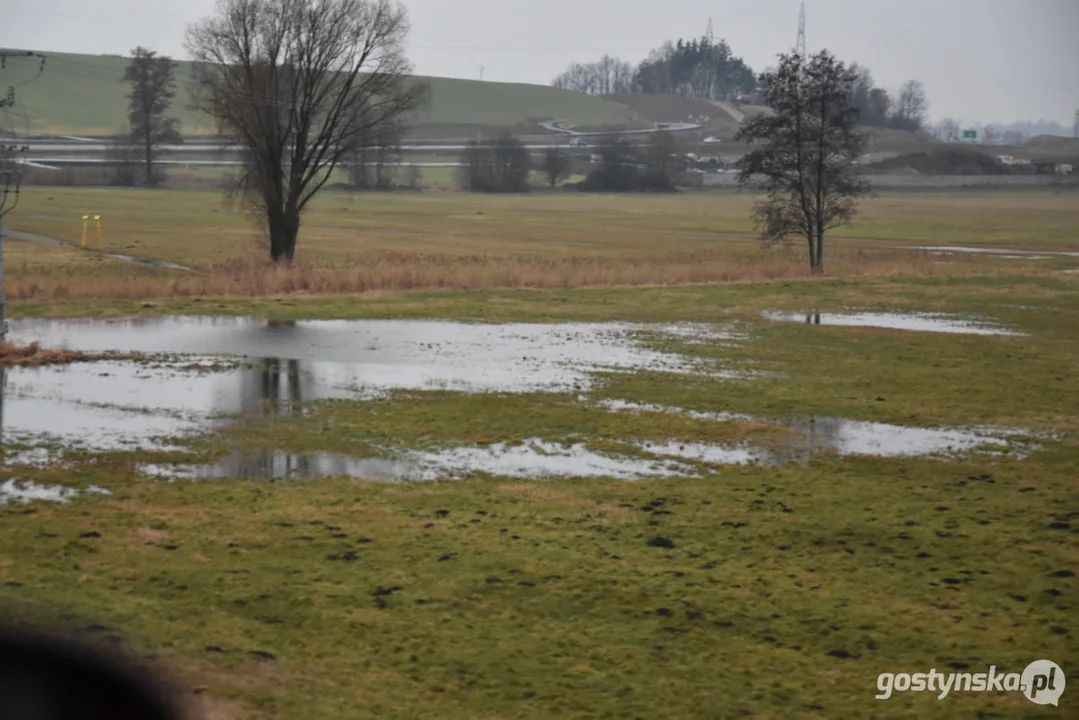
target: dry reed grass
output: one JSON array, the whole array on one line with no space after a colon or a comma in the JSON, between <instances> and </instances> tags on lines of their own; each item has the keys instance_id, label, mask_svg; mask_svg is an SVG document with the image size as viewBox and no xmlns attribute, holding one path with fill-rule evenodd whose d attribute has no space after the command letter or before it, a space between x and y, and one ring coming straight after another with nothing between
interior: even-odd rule
<instances>
[{"instance_id":1,"label":"dry reed grass","mask_svg":"<svg viewBox=\"0 0 1079 720\"><path fill-rule=\"evenodd\" d=\"M253 297L298 294L359 294L375 291L441 290L483 290L523 288L566 288L674 285L808 278L811 274L803 257L794 251L753 251L708 250L695 252L676 252L649 258L606 256L578 256L564 257L456 255L389 251L335 263L295 262L286 266L252 258L232 259L212 265L206 273L182 277L157 274L92 275L51 278L13 277L7 292L11 300L123 299L179 297ZM867 276L931 275L939 268L926 253L903 251L870 252L840 249L825 261L830 277Z\"/></svg>"},{"instance_id":2,"label":"dry reed grass","mask_svg":"<svg viewBox=\"0 0 1079 720\"><path fill-rule=\"evenodd\" d=\"M138 356L115 353L103 353L91 354L78 351L63 349L58 350L41 348L37 341L25 346L20 346L10 342L0 342L0 368L13 367L37 367L46 365L67 364L87 361L109 359L133 359Z\"/></svg>"}]
</instances>

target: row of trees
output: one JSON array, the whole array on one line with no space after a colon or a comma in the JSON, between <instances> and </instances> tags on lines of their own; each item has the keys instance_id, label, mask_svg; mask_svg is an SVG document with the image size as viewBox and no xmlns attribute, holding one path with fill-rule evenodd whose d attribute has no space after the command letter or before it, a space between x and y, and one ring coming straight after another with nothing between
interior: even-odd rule
<instances>
[{"instance_id":1,"label":"row of trees","mask_svg":"<svg viewBox=\"0 0 1079 720\"><path fill-rule=\"evenodd\" d=\"M700 40L669 42L651 52L647 58L635 67L628 62L608 55L593 63L574 63L551 83L558 88L594 95L641 93L672 94L712 100L731 100L741 94L755 95L761 80L742 59L735 56L726 41L712 42L704 38ZM894 94L876 84L868 67L853 63L847 69L851 87L849 97L862 125L916 131L926 128L928 102L923 85L917 80L909 80Z\"/></svg>"},{"instance_id":2,"label":"row of trees","mask_svg":"<svg viewBox=\"0 0 1079 720\"><path fill-rule=\"evenodd\" d=\"M552 85L559 88L594 95L641 93L667 93L712 100L731 99L739 93L754 93L757 87L757 77L742 59L735 56L725 41L711 42L706 39L686 41L680 39L675 43L667 43L651 52L647 58L635 67L626 61L605 54L598 62L583 64L575 63L553 81Z\"/></svg>"},{"instance_id":3,"label":"row of trees","mask_svg":"<svg viewBox=\"0 0 1079 720\"><path fill-rule=\"evenodd\" d=\"M336 170L378 139L400 132L400 122L427 100L427 88L413 80L402 48L408 26L404 8L391 0L219 0L216 13L190 28L186 44L195 61L193 97L196 106L218 122L221 131L243 147L244 170L234 192L250 203L264 220L272 260L292 260L303 211ZM865 147L866 137L855 130L859 114L854 93L859 74L824 51L810 59L795 54L781 55L779 68L760 77L763 98L774 113L754 115L743 123L737 136L754 148L741 162L740 182L759 186L767 193L754 212L765 239L779 242L798 235L807 240L812 270L822 273L825 232L851 219L858 200L869 191L853 165ZM679 163L671 134L660 131L643 147L608 139L599 147L600 162L582 186L585 190L669 189ZM472 189L495 191L522 189L532 168L532 157L517 139L502 138L492 143L474 143L467 151L462 177ZM155 102L136 102L134 89L129 101L141 114L131 115L132 139L141 138L151 169L153 142L169 137L179 126L165 117L172 84L164 62L144 73L132 72L132 86L155 88ZM552 185L569 167L556 148L543 156ZM156 59L143 53L146 64Z\"/></svg>"},{"instance_id":4,"label":"row of trees","mask_svg":"<svg viewBox=\"0 0 1079 720\"><path fill-rule=\"evenodd\" d=\"M848 77L851 83L849 94L850 103L857 112L858 122L863 125L874 127L887 127L901 130L916 131L925 129L928 110L928 102L923 85L918 80L911 80L903 84L894 97L884 88L877 86L869 69L853 62L847 69Z\"/></svg>"},{"instance_id":5,"label":"row of trees","mask_svg":"<svg viewBox=\"0 0 1079 720\"><path fill-rule=\"evenodd\" d=\"M548 185L552 189L574 170L575 158L560 147L546 148L538 165L527 148L516 136L504 135L494 139L472 141L465 150L457 178L462 188L474 192L507 193L528 192L531 173L537 170L543 173ZM674 189L681 166L674 137L667 132L651 133L649 143L641 146L619 141L613 137L603 139L594 150L599 162L587 164L590 169L584 181L575 187L580 190L603 192L667 191Z\"/></svg>"}]
</instances>

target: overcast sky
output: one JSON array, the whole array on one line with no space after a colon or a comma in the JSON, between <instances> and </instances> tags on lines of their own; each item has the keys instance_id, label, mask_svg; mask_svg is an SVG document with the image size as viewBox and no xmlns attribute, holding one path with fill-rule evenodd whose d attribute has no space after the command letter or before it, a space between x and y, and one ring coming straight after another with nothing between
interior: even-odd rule
<instances>
[{"instance_id":1,"label":"overcast sky","mask_svg":"<svg viewBox=\"0 0 1079 720\"><path fill-rule=\"evenodd\" d=\"M869 65L878 83L892 90L911 77L926 85L932 119L952 116L969 121L1006 122L1044 117L1071 126L1079 100L1079 0L807 0L807 50L828 49L844 60ZM485 80L548 83L572 61L590 61L607 52L636 63L663 40L701 36L712 18L716 36L727 40L736 54L760 71L795 43L800 0L405 0L412 22L409 53L418 74L478 78L483 65ZM126 54L139 43L179 59L185 57L182 42L187 24L212 11L216 0L0 0L0 47L70 52Z\"/></svg>"}]
</instances>

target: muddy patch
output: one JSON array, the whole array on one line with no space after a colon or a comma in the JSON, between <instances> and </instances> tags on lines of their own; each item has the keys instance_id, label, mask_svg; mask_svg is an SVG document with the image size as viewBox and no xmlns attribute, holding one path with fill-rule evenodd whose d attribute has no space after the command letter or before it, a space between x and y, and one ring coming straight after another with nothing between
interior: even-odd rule
<instances>
[{"instance_id":1,"label":"muddy patch","mask_svg":"<svg viewBox=\"0 0 1079 720\"><path fill-rule=\"evenodd\" d=\"M869 327L926 332L979 335L1020 336L1024 334L979 319L947 314L916 313L865 312L857 313L827 313L813 312L807 313L767 311L761 314L768 320L784 322L796 322L814 325L823 325L853 327Z\"/></svg>"}]
</instances>

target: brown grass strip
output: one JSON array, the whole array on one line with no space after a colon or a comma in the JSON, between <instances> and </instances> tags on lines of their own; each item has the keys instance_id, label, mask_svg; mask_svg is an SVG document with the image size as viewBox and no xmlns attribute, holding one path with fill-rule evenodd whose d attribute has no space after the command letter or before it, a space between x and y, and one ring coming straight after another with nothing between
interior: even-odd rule
<instances>
[{"instance_id":1,"label":"brown grass strip","mask_svg":"<svg viewBox=\"0 0 1079 720\"><path fill-rule=\"evenodd\" d=\"M20 346L10 342L0 342L0 368L15 367L38 367L42 366L101 360L134 359L140 359L139 355L115 353L85 353L78 351L64 349L58 350L41 348L38 342L34 342L25 346Z\"/></svg>"}]
</instances>

